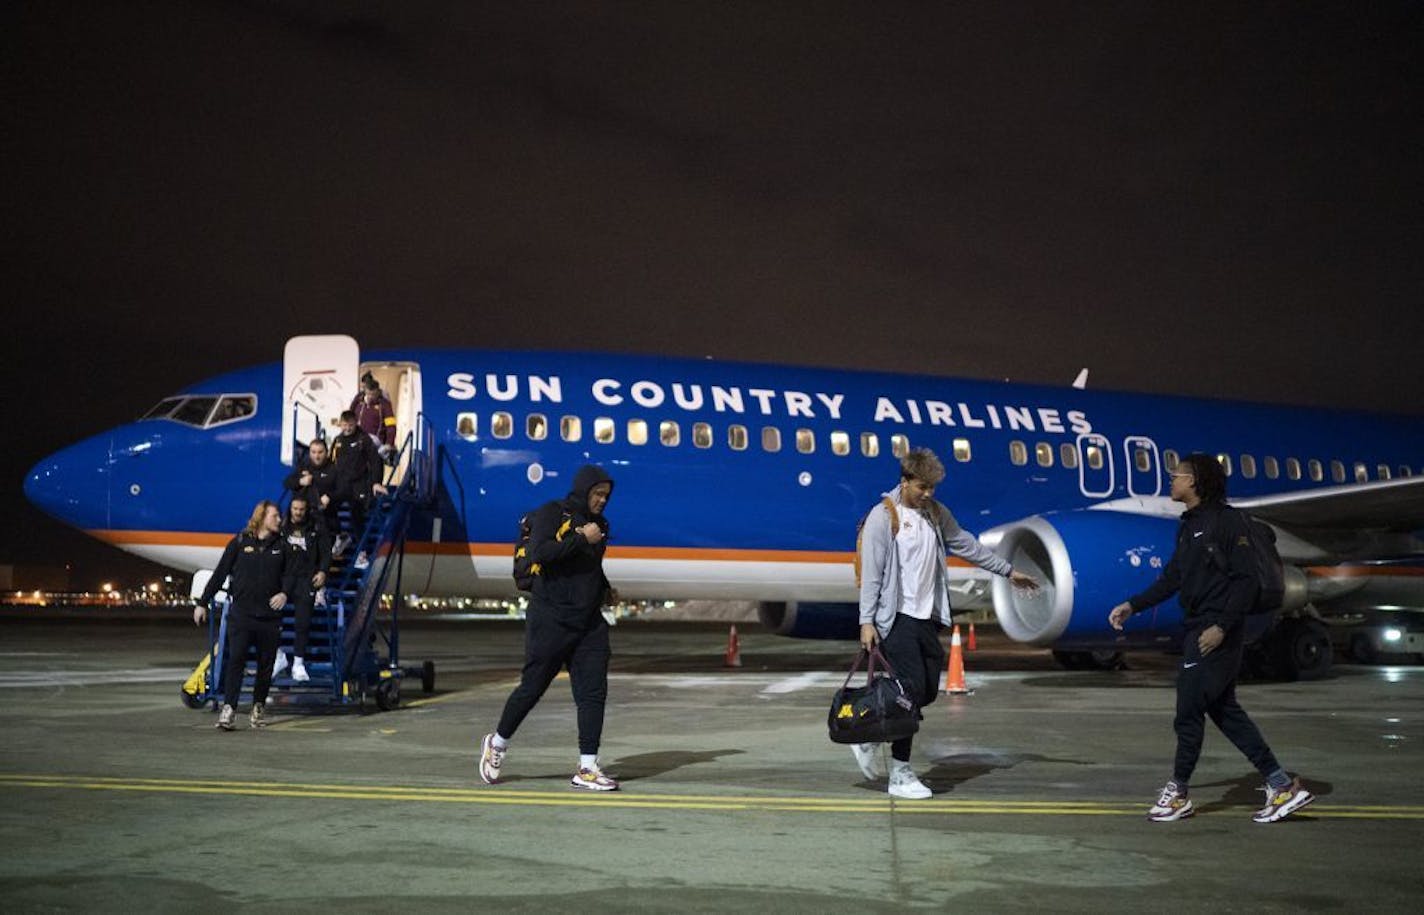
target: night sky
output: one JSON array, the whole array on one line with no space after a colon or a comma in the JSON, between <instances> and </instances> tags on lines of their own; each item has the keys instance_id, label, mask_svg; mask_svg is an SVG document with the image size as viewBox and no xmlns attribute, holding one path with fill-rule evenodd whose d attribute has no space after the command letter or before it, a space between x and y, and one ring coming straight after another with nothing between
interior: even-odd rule
<instances>
[{"instance_id":1,"label":"night sky","mask_svg":"<svg viewBox=\"0 0 1424 915\"><path fill-rule=\"evenodd\" d=\"M5 5L0 20L6 378L11 445L3 450L3 503L14 519L0 540L0 563L74 563L77 586L146 568L40 515L21 496L23 473L46 453L135 416L183 385L234 368L277 360L294 333L347 332L369 348L436 345L597 350L798 363L1066 384L1087 365L1092 386L1423 414L1424 272L1424 4L808 2L484 3L49 0Z\"/></svg>"}]
</instances>

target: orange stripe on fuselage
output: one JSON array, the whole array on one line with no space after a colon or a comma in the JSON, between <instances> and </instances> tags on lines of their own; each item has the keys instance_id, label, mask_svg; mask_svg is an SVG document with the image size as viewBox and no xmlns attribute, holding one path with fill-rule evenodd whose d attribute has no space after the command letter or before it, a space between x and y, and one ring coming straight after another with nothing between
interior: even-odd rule
<instances>
[{"instance_id":1,"label":"orange stripe on fuselage","mask_svg":"<svg viewBox=\"0 0 1424 915\"><path fill-rule=\"evenodd\" d=\"M1400 566L1314 566L1304 569L1308 574L1315 577L1326 578L1396 577L1417 577L1424 576L1424 567Z\"/></svg>"},{"instance_id":2,"label":"orange stripe on fuselage","mask_svg":"<svg viewBox=\"0 0 1424 915\"><path fill-rule=\"evenodd\" d=\"M612 546L607 551L607 558L673 561L710 561L848 564L853 562L852 551L821 551ZM153 531L87 530L88 534L116 546L179 546L224 548L235 534ZM414 555L473 556L505 557L512 555L513 543L440 543L408 541L406 545L407 552ZM968 567L970 563L956 557L949 557L947 564L956 567Z\"/></svg>"}]
</instances>

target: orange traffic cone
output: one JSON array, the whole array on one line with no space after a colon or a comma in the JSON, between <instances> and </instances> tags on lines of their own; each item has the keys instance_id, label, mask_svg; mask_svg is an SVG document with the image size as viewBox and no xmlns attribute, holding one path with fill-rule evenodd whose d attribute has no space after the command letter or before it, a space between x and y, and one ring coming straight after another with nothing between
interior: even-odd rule
<instances>
[{"instance_id":1,"label":"orange traffic cone","mask_svg":"<svg viewBox=\"0 0 1424 915\"><path fill-rule=\"evenodd\" d=\"M977 650L977 643L974 623L970 620L966 649L968 651L973 651Z\"/></svg>"},{"instance_id":2,"label":"orange traffic cone","mask_svg":"<svg viewBox=\"0 0 1424 915\"><path fill-rule=\"evenodd\" d=\"M724 657L724 667L738 667L742 666L739 647L739 638L735 625L731 625L729 632L727 648Z\"/></svg>"},{"instance_id":3,"label":"orange traffic cone","mask_svg":"<svg viewBox=\"0 0 1424 915\"><path fill-rule=\"evenodd\" d=\"M968 694L972 692L966 687L960 634L957 623L952 629L951 646L946 679L945 692L949 694Z\"/></svg>"}]
</instances>

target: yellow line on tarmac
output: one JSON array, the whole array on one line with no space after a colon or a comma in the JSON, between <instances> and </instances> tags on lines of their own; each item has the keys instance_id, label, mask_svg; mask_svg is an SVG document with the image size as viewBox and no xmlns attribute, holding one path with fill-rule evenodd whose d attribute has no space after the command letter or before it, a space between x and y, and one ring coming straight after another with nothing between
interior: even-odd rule
<instances>
[{"instance_id":1,"label":"yellow line on tarmac","mask_svg":"<svg viewBox=\"0 0 1424 915\"><path fill-rule=\"evenodd\" d=\"M593 794L512 789L507 787L453 788L199 780L0 774L0 786L181 794L477 804L503 806L577 807L599 805L625 808L679 810L868 813L964 814L1086 816L1142 816L1141 803L1037 800L950 799L938 798L906 803L883 798L857 798L651 794ZM1424 806L1365 806L1313 807L1304 815L1312 817L1366 819L1424 820Z\"/></svg>"}]
</instances>

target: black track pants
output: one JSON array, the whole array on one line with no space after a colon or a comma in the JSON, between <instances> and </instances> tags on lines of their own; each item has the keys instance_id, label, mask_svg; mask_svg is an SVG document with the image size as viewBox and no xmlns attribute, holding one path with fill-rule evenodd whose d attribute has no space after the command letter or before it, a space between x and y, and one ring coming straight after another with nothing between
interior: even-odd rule
<instances>
[{"instance_id":1,"label":"black track pants","mask_svg":"<svg viewBox=\"0 0 1424 915\"><path fill-rule=\"evenodd\" d=\"M889 634L882 642L881 650L912 697L923 708L938 699L941 672L946 668L946 657L938 636L939 625L930 620L921 620L901 614L896 617ZM914 735L892 742L891 747L892 759L909 762Z\"/></svg>"},{"instance_id":2,"label":"black track pants","mask_svg":"<svg viewBox=\"0 0 1424 915\"><path fill-rule=\"evenodd\" d=\"M1177 744L1173 778L1180 784L1187 786L1199 759L1204 739L1204 718L1208 716L1247 759L1265 776L1279 768L1277 761L1257 727L1236 699L1236 684L1243 653L1240 628L1204 658L1197 646L1198 630L1192 630L1187 633L1177 684L1177 701L1174 725Z\"/></svg>"},{"instance_id":3,"label":"black track pants","mask_svg":"<svg viewBox=\"0 0 1424 915\"><path fill-rule=\"evenodd\" d=\"M264 623L229 615L223 676L223 702L237 707L249 650L255 648L258 657L253 693L253 702L265 702L271 685L273 666L280 642L280 622Z\"/></svg>"},{"instance_id":4,"label":"black track pants","mask_svg":"<svg viewBox=\"0 0 1424 915\"><path fill-rule=\"evenodd\" d=\"M525 660L520 683L508 698L497 728L498 734L511 739L523 720L538 702L561 669L567 667L577 711L579 750L581 754L597 754L601 738L606 700L610 651L608 626L601 614L595 614L595 622L586 627L572 626L561 622L546 610L531 605L526 622Z\"/></svg>"}]
</instances>

